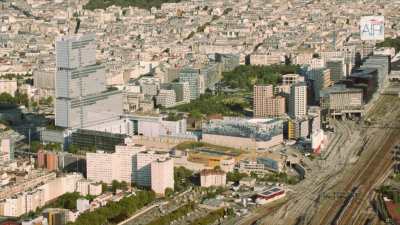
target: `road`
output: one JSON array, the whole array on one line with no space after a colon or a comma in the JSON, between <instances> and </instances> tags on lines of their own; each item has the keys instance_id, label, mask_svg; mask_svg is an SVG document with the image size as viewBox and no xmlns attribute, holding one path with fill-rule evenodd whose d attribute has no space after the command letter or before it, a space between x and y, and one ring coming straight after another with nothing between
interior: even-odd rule
<instances>
[{"instance_id":1,"label":"road","mask_svg":"<svg viewBox=\"0 0 400 225\"><path fill-rule=\"evenodd\" d=\"M161 206L167 204L168 202L164 201L166 202L162 202L150 205L140 210L129 218L117 224L120 225L125 225L129 224L129 222L142 215L153 209L153 208Z\"/></svg>"}]
</instances>

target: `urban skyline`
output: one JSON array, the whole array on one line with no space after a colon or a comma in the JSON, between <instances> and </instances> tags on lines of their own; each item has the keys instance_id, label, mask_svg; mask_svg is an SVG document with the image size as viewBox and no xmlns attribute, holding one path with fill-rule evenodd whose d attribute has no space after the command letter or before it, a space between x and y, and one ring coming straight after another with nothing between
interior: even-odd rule
<instances>
[{"instance_id":1,"label":"urban skyline","mask_svg":"<svg viewBox=\"0 0 400 225\"><path fill-rule=\"evenodd\" d=\"M0 0L0 225L218 225L327 225L400 224L400 182L399 178L400 118L400 2L395 0L314 1L310 0L147 0Z\"/></svg>"}]
</instances>

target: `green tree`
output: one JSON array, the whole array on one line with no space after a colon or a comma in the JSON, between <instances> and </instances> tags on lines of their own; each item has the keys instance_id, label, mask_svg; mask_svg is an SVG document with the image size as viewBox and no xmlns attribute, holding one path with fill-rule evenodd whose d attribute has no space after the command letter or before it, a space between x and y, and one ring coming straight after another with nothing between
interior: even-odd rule
<instances>
[{"instance_id":1,"label":"green tree","mask_svg":"<svg viewBox=\"0 0 400 225\"><path fill-rule=\"evenodd\" d=\"M70 144L68 147L68 152L74 154L78 153L79 148L75 145L74 144Z\"/></svg>"},{"instance_id":2,"label":"green tree","mask_svg":"<svg viewBox=\"0 0 400 225\"><path fill-rule=\"evenodd\" d=\"M109 188L107 184L102 182L101 181L102 189L102 193L109 191Z\"/></svg>"},{"instance_id":3,"label":"green tree","mask_svg":"<svg viewBox=\"0 0 400 225\"><path fill-rule=\"evenodd\" d=\"M166 188L165 191L165 197L169 198L170 197L174 194L174 190L171 188Z\"/></svg>"},{"instance_id":4,"label":"green tree","mask_svg":"<svg viewBox=\"0 0 400 225\"><path fill-rule=\"evenodd\" d=\"M396 37L398 38L385 38L385 39L383 42L377 43L376 47L391 47L395 48L397 54L400 50L400 37Z\"/></svg>"},{"instance_id":5,"label":"green tree","mask_svg":"<svg viewBox=\"0 0 400 225\"><path fill-rule=\"evenodd\" d=\"M192 181L193 173L191 170L185 169L187 168L180 166L182 167L178 167L174 168L174 189L178 192L184 191L185 190L190 186L192 185Z\"/></svg>"},{"instance_id":6,"label":"green tree","mask_svg":"<svg viewBox=\"0 0 400 225\"><path fill-rule=\"evenodd\" d=\"M40 141L35 140L31 142L31 144L30 148L31 152L35 152L35 153L42 148L43 148L43 146L40 142Z\"/></svg>"},{"instance_id":7,"label":"green tree","mask_svg":"<svg viewBox=\"0 0 400 225\"><path fill-rule=\"evenodd\" d=\"M113 180L111 186L112 193L113 192L115 193L117 189L126 191L128 189L128 185L127 182L124 181L120 182L116 180Z\"/></svg>"},{"instance_id":8,"label":"green tree","mask_svg":"<svg viewBox=\"0 0 400 225\"><path fill-rule=\"evenodd\" d=\"M16 103L14 98L9 94L5 92L4 92L0 94L0 104L14 104Z\"/></svg>"},{"instance_id":9,"label":"green tree","mask_svg":"<svg viewBox=\"0 0 400 225\"><path fill-rule=\"evenodd\" d=\"M249 176L245 173L240 173L236 170L232 172L228 172L227 175L227 181L233 182L237 183L238 182L243 178Z\"/></svg>"}]
</instances>

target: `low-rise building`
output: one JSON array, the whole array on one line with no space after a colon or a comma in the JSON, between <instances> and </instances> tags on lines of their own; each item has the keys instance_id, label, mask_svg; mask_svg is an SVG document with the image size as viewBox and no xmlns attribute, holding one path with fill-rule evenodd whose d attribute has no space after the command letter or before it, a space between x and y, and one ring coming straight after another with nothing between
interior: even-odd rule
<instances>
[{"instance_id":1,"label":"low-rise building","mask_svg":"<svg viewBox=\"0 0 400 225\"><path fill-rule=\"evenodd\" d=\"M205 169L200 172L200 182L202 187L221 186L225 186L226 184L226 174L224 171L211 169Z\"/></svg>"},{"instance_id":2,"label":"low-rise building","mask_svg":"<svg viewBox=\"0 0 400 225\"><path fill-rule=\"evenodd\" d=\"M266 204L274 201L285 197L286 196L286 192L285 190L278 187L273 187L275 188L272 188L257 194L257 197L256 202L259 204Z\"/></svg>"}]
</instances>

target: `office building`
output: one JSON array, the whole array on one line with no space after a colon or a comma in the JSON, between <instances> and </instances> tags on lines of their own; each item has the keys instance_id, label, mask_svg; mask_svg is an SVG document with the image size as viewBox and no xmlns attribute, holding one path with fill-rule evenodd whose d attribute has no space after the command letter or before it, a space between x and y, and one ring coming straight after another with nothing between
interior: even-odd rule
<instances>
[{"instance_id":1,"label":"office building","mask_svg":"<svg viewBox=\"0 0 400 225\"><path fill-rule=\"evenodd\" d=\"M175 106L176 104L176 95L174 90L169 90L161 89L156 97L156 104L158 105L166 108Z\"/></svg>"},{"instance_id":2,"label":"office building","mask_svg":"<svg viewBox=\"0 0 400 225\"><path fill-rule=\"evenodd\" d=\"M321 110L324 110L328 116L339 116L356 115L360 116L362 114L364 106L363 99L363 90L356 88L348 88L344 85L335 85L321 92Z\"/></svg>"},{"instance_id":3,"label":"office building","mask_svg":"<svg viewBox=\"0 0 400 225\"><path fill-rule=\"evenodd\" d=\"M377 91L379 83L378 79L378 70L374 68L362 68L354 71L349 77L349 78L353 83L352 87L356 87L359 88L363 90L363 99L365 103L368 103L371 99L374 93Z\"/></svg>"},{"instance_id":4,"label":"office building","mask_svg":"<svg viewBox=\"0 0 400 225\"><path fill-rule=\"evenodd\" d=\"M165 189L169 188L173 190L174 188L174 163L172 158L161 158L156 160L151 163L151 188L156 194L163 195L165 194Z\"/></svg>"},{"instance_id":5,"label":"office building","mask_svg":"<svg viewBox=\"0 0 400 225\"><path fill-rule=\"evenodd\" d=\"M266 149L281 144L283 141L283 132L282 121L278 119L254 119L230 117L225 117L222 119L213 119L203 124L202 129L202 141L212 144L244 149Z\"/></svg>"},{"instance_id":6,"label":"office building","mask_svg":"<svg viewBox=\"0 0 400 225\"><path fill-rule=\"evenodd\" d=\"M299 117L301 117L307 114L307 86L306 84L302 82L303 83L298 83L291 86L290 90L289 109L289 115L294 118Z\"/></svg>"},{"instance_id":7,"label":"office building","mask_svg":"<svg viewBox=\"0 0 400 225\"><path fill-rule=\"evenodd\" d=\"M79 148L84 149L91 149L95 148L96 150L100 150L108 152L114 152L115 145L119 145L124 144L124 141L127 135L122 133L113 133L101 131L92 130L84 129L78 129L72 133L71 138L72 143Z\"/></svg>"},{"instance_id":8,"label":"office building","mask_svg":"<svg viewBox=\"0 0 400 225\"><path fill-rule=\"evenodd\" d=\"M190 92L189 83L187 82L172 82L174 83L170 83L171 89L175 91L176 97L176 102L179 103L189 103L190 101Z\"/></svg>"},{"instance_id":9,"label":"office building","mask_svg":"<svg viewBox=\"0 0 400 225\"><path fill-rule=\"evenodd\" d=\"M360 68L361 69L376 69L378 74L378 79L377 77L378 83L378 88L380 88L383 86L385 79L391 71L391 67L390 56L382 55L374 55L369 57L368 57Z\"/></svg>"},{"instance_id":10,"label":"office building","mask_svg":"<svg viewBox=\"0 0 400 225\"><path fill-rule=\"evenodd\" d=\"M152 96L150 97L156 96L160 88L160 83L159 79L152 77L142 77L139 81L140 89L141 87L141 92L146 96Z\"/></svg>"},{"instance_id":11,"label":"office building","mask_svg":"<svg viewBox=\"0 0 400 225\"><path fill-rule=\"evenodd\" d=\"M55 122L57 126L68 128L82 128L95 125L114 120L117 120L122 113L123 108L122 93L117 90L110 90L105 87L105 67L96 62L96 49L95 36L91 34L84 35L64 36L59 38L56 42L56 77L55 81L56 87Z\"/></svg>"},{"instance_id":12,"label":"office building","mask_svg":"<svg viewBox=\"0 0 400 225\"><path fill-rule=\"evenodd\" d=\"M307 76L310 81L311 79L314 100L315 102L319 102L320 94L321 90L331 86L332 84L330 70L326 68L321 68L317 69L312 69L308 71L307 72Z\"/></svg>"},{"instance_id":13,"label":"office building","mask_svg":"<svg viewBox=\"0 0 400 225\"><path fill-rule=\"evenodd\" d=\"M186 82L189 84L190 96L190 100L192 100L196 99L200 97L200 95L204 93L206 88L205 85L205 79L204 75L200 73L200 69L192 68L188 66L182 69L179 74L179 82Z\"/></svg>"},{"instance_id":14,"label":"office building","mask_svg":"<svg viewBox=\"0 0 400 225\"><path fill-rule=\"evenodd\" d=\"M150 116L134 115L130 115L129 118L132 121L134 129L133 134L146 137L152 137L175 136L183 136L187 134L187 122L185 118L180 119L176 120L170 120L165 116Z\"/></svg>"},{"instance_id":15,"label":"office building","mask_svg":"<svg viewBox=\"0 0 400 225\"><path fill-rule=\"evenodd\" d=\"M344 68L345 68L344 58L330 58L326 63L326 69L327 67L330 71L330 75L331 79L333 82L337 82L343 79L345 79L345 72Z\"/></svg>"}]
</instances>

